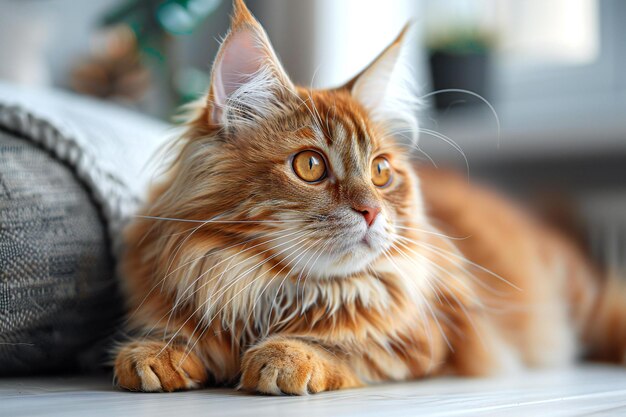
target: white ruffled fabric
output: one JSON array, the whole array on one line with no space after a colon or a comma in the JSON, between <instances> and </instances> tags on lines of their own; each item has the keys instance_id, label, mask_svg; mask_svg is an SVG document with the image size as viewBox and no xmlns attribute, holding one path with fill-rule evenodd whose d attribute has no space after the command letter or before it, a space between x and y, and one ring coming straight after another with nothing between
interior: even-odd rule
<instances>
[{"instance_id":1,"label":"white ruffled fabric","mask_svg":"<svg viewBox=\"0 0 626 417\"><path fill-rule=\"evenodd\" d=\"M16 133L46 149L62 162L70 166L79 178L90 190L95 200L101 207L113 245L113 254L118 255L121 248L121 230L126 222L136 210L150 184L157 176L158 162L151 159L172 135L172 126L111 104L58 91L35 91L0 82L0 128Z\"/></svg>"}]
</instances>

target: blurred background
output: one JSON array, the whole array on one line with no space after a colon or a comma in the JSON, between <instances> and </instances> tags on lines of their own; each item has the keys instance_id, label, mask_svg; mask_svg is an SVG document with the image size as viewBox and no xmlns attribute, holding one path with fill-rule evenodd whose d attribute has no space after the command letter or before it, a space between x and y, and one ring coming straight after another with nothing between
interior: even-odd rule
<instances>
[{"instance_id":1,"label":"blurred background","mask_svg":"<svg viewBox=\"0 0 626 417\"><path fill-rule=\"evenodd\" d=\"M579 232L592 237L595 251L606 260L623 262L626 249L626 81L626 2L617 0L247 0L247 4L267 30L288 72L297 83L320 88L340 84L355 74L389 43L408 20L413 20L415 28L410 46L416 77L425 103L420 112L422 133L416 156L428 163L454 167L474 179L488 181L557 222L572 224L571 201L583 209ZM211 63L229 23L231 0L0 0L0 80L34 88L58 88L112 102L169 121L179 105L200 95L207 89Z\"/></svg>"}]
</instances>

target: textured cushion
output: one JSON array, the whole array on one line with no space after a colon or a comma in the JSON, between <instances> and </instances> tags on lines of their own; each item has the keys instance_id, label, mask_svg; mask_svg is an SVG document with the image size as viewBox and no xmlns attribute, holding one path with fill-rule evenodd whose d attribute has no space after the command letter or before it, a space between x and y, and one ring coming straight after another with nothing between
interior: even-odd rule
<instances>
[{"instance_id":1,"label":"textured cushion","mask_svg":"<svg viewBox=\"0 0 626 417\"><path fill-rule=\"evenodd\" d=\"M142 199L142 193L153 178L155 166L146 165L148 160L167 138L164 134L169 126L105 103L53 91L32 91L0 83L0 375L49 372L100 367L103 363L105 348L121 321L122 303L117 290L116 263L121 247L121 230Z\"/></svg>"},{"instance_id":2,"label":"textured cushion","mask_svg":"<svg viewBox=\"0 0 626 417\"><path fill-rule=\"evenodd\" d=\"M10 133L0 131L0 373L4 374L73 369L94 344L111 332L121 312L107 236L102 216L85 186L78 180L72 170L35 145Z\"/></svg>"}]
</instances>

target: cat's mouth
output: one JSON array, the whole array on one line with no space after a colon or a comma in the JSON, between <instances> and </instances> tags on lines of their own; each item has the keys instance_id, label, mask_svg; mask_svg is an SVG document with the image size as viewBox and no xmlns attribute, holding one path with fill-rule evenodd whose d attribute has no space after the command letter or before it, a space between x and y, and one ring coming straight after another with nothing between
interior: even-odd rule
<instances>
[{"instance_id":1,"label":"cat's mouth","mask_svg":"<svg viewBox=\"0 0 626 417\"><path fill-rule=\"evenodd\" d=\"M350 240L342 242L343 243L342 247L343 251L339 250L338 252L343 252L342 255L349 255L353 258L364 256L368 258L372 256L376 256L383 252L389 245L387 234L384 230L379 230L372 228L368 228L367 230L356 233L356 238L350 242Z\"/></svg>"},{"instance_id":2,"label":"cat's mouth","mask_svg":"<svg viewBox=\"0 0 626 417\"><path fill-rule=\"evenodd\" d=\"M343 274L348 275L366 270L368 266L384 253L389 245L383 235L379 233L373 233L369 230L358 239L350 244L344 246L344 250L329 254L330 260L328 264L328 272L336 276L340 276Z\"/></svg>"},{"instance_id":3,"label":"cat's mouth","mask_svg":"<svg viewBox=\"0 0 626 417\"><path fill-rule=\"evenodd\" d=\"M368 230L363 235L363 236L360 241L359 244L364 246L370 249L375 250L377 245L376 246L377 240L381 239L376 237Z\"/></svg>"}]
</instances>

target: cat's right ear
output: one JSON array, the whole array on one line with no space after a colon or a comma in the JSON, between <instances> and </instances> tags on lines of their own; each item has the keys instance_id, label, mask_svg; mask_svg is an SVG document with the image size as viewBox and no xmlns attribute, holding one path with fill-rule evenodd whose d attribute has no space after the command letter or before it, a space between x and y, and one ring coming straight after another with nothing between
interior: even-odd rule
<instances>
[{"instance_id":1,"label":"cat's right ear","mask_svg":"<svg viewBox=\"0 0 626 417\"><path fill-rule=\"evenodd\" d=\"M210 91L207 101L209 125L236 129L240 125L250 125L274 115L283 110L286 102L295 89L282 67L264 29L252 15L242 0L234 0L234 11L229 32L222 43L213 66Z\"/></svg>"},{"instance_id":2,"label":"cat's right ear","mask_svg":"<svg viewBox=\"0 0 626 417\"><path fill-rule=\"evenodd\" d=\"M415 80L410 67L410 55L407 48L407 36L412 26L408 23L392 43L384 50L360 73L342 87L348 90L351 94L369 113L371 119L386 129L389 134L405 136L409 132L413 141L417 140L419 130L416 109L419 105L419 100L415 93L417 89L415 85Z\"/></svg>"}]
</instances>

